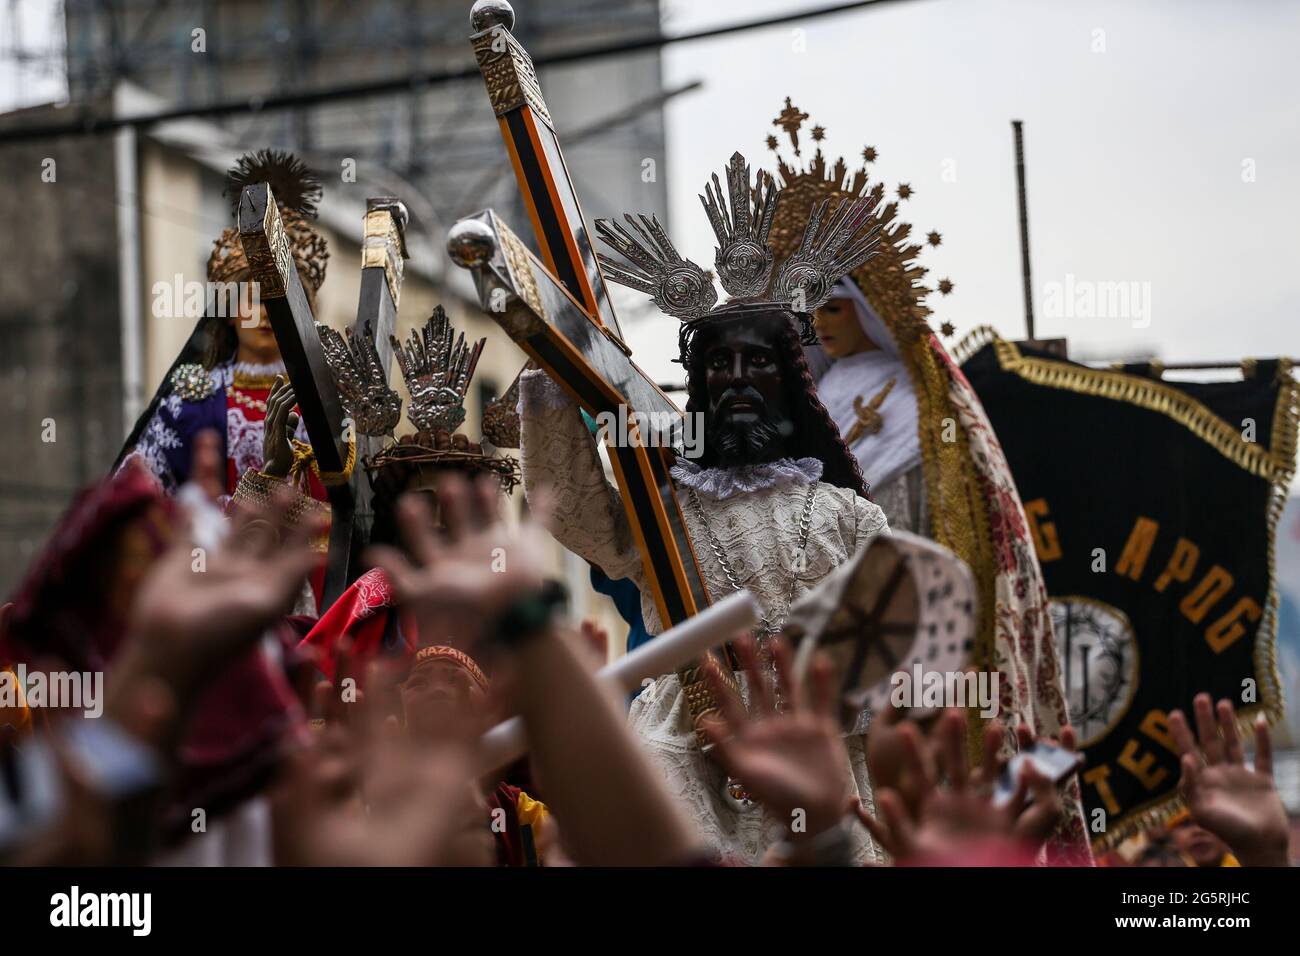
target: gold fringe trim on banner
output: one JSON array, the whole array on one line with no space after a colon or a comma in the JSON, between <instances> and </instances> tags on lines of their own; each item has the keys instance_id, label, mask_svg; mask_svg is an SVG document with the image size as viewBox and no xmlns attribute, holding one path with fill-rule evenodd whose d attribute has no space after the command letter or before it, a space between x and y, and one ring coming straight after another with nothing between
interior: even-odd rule
<instances>
[{"instance_id":1,"label":"gold fringe trim on banner","mask_svg":"<svg viewBox=\"0 0 1300 956\"><path fill-rule=\"evenodd\" d=\"M1092 369L1055 360L1024 356L1015 344L999 338L989 326L975 328L953 350L954 359L961 365L986 345L993 344L1001 368L1033 384L1119 401L1162 414L1181 424L1243 470L1270 482L1270 498L1266 514L1269 591L1255 639L1253 661L1261 682L1259 703L1236 710L1239 733L1251 739L1254 718L1262 710L1271 726L1284 719L1285 703L1276 661L1276 630L1279 599L1276 581L1276 532L1296 469L1297 425L1300 421L1300 389L1292 374L1292 363L1282 358L1278 364L1278 391L1269 450L1244 439L1238 431L1199 402L1169 384L1113 370ZM1129 812L1124 821L1092 841L1095 848L1110 849L1136 833L1161 824L1187 805L1177 790ZM1254 376L1258 362L1247 358L1242 363L1244 377Z\"/></svg>"},{"instance_id":2,"label":"gold fringe trim on banner","mask_svg":"<svg viewBox=\"0 0 1300 956\"><path fill-rule=\"evenodd\" d=\"M1273 432L1273 448L1266 450L1257 442L1245 440L1237 429L1216 415L1204 405L1167 383L1112 370L1094 369L1050 359L1025 357L1014 343L994 337L993 344L1001 367L1034 384L1120 401L1163 414L1182 425L1240 467L1271 482L1284 481L1289 483L1295 467L1294 416L1289 437L1279 435L1277 415ZM1289 365L1283 363L1279 370L1289 380ZM1285 404L1280 399L1278 413L1282 412Z\"/></svg>"},{"instance_id":3,"label":"gold fringe trim on banner","mask_svg":"<svg viewBox=\"0 0 1300 956\"><path fill-rule=\"evenodd\" d=\"M1155 828L1164 826L1168 820L1186 808L1186 802L1180 790L1176 790L1171 793L1140 806L1128 814L1124 820L1102 835L1091 840L1091 846L1096 854L1114 849L1130 838Z\"/></svg>"},{"instance_id":4,"label":"gold fringe trim on banner","mask_svg":"<svg viewBox=\"0 0 1300 956\"><path fill-rule=\"evenodd\" d=\"M997 335L991 326L984 325L974 328L956 344L950 351L950 355L958 366L962 366L982 348L996 339Z\"/></svg>"}]
</instances>

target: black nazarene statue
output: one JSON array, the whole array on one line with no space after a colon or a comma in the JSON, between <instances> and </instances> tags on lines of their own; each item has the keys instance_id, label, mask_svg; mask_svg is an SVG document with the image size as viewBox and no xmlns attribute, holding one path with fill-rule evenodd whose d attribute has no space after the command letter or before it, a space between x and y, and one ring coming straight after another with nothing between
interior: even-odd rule
<instances>
[{"instance_id":1,"label":"black nazarene statue","mask_svg":"<svg viewBox=\"0 0 1300 956\"><path fill-rule=\"evenodd\" d=\"M716 262L721 283L734 298L720 307L711 281L700 267L679 257L656 220L628 217L629 228L598 220L597 232L631 264L601 257L607 277L650 293L658 307L682 321L679 339L689 394L687 413L702 417L704 442L698 461L680 457L672 472L701 571L715 600L741 587L755 594L764 610L759 644L783 628L790 605L888 526L882 511L867 499L857 463L817 397L800 343L810 337L809 315L843 274L869 255L875 240L868 226L872 203L859 199L811 210L803 249L778 266L765 242L779 195L770 177L761 173L751 216L749 165L736 153L727 168L728 193L714 181L706 206L721 243ZM527 493L548 485L555 494L552 531L559 541L613 578L629 577L641 587L643 616L652 635L663 629L618 492L606 482L595 443L570 397L540 369L521 377L523 477ZM697 718L710 707L707 689L670 673L639 694L629 719L712 844L752 864L785 834L788 824L768 818L706 755L697 738ZM859 726L848 738L857 794L870 802ZM858 832L852 853L861 861L875 856L866 833Z\"/></svg>"}]
</instances>

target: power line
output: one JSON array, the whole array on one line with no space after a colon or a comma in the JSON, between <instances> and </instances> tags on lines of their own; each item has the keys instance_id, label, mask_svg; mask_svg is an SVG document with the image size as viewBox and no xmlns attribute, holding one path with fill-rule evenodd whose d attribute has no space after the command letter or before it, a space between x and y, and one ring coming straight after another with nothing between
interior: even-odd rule
<instances>
[{"instance_id":1,"label":"power line","mask_svg":"<svg viewBox=\"0 0 1300 956\"><path fill-rule=\"evenodd\" d=\"M212 117L306 107L328 102L399 93L420 93L432 87L479 78L480 72L476 65L451 70L422 72L404 78L338 86L268 97L245 97L220 103L167 110L149 114L123 117L87 115L76 121L46 124L0 131L0 144L58 137L97 135L125 127L145 127L169 120ZM657 33L608 45L590 47L538 56L533 60L536 66L543 67L657 49L670 45L708 39L805 20L840 14L872 6L903 2L907 0L855 0L814 9L672 36Z\"/></svg>"}]
</instances>

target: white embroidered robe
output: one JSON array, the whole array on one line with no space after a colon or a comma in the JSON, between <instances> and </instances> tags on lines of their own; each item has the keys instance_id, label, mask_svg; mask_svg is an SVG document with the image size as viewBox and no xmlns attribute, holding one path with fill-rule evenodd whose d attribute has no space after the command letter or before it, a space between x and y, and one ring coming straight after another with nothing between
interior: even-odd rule
<instances>
[{"instance_id":1,"label":"white embroidered robe","mask_svg":"<svg viewBox=\"0 0 1300 956\"><path fill-rule=\"evenodd\" d=\"M674 469L686 522L707 587L716 599L732 590L689 500L685 486L695 486L706 519L741 585L752 592L766 612L775 609L784 615L793 577L794 599L809 591L875 534L889 531L882 509L848 490L819 481L821 463L808 459L746 469L699 469L680 465ZM575 404L542 370L523 374L520 395L522 471L526 495L549 485L553 507L550 531L562 544L615 579L628 577L641 588L643 618L650 634L663 630L617 490L607 482L594 439ZM744 862L758 863L768 848L780 841L790 822L771 819L758 807L738 811L724 798L725 774L697 745L684 693L676 673L659 677L636 698L629 716L630 725L664 771L666 780L711 845ZM846 737L855 791L868 807L872 806L865 764L865 736ZM802 571L796 571L801 518L811 479L817 487ZM854 830L854 854L860 862L874 862L877 852L861 826Z\"/></svg>"}]
</instances>

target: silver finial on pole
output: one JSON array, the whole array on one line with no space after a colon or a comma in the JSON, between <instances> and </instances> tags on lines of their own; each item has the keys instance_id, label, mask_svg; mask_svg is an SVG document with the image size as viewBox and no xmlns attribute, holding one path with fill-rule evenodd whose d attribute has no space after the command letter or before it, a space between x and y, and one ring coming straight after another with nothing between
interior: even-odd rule
<instances>
[{"instance_id":1,"label":"silver finial on pole","mask_svg":"<svg viewBox=\"0 0 1300 956\"><path fill-rule=\"evenodd\" d=\"M482 221L475 219L464 219L456 223L448 232L447 249L450 258L459 266L469 269L486 265L496 252L496 238L491 228Z\"/></svg>"},{"instance_id":2,"label":"silver finial on pole","mask_svg":"<svg viewBox=\"0 0 1300 956\"><path fill-rule=\"evenodd\" d=\"M515 16L512 6L505 0L477 0L472 7L470 15L470 23L473 33L479 33L500 26L507 30L512 30L515 23Z\"/></svg>"}]
</instances>

